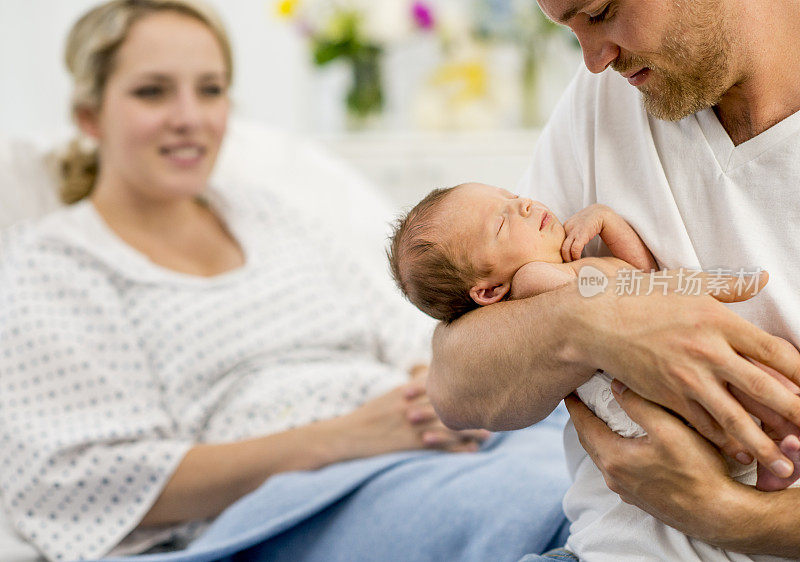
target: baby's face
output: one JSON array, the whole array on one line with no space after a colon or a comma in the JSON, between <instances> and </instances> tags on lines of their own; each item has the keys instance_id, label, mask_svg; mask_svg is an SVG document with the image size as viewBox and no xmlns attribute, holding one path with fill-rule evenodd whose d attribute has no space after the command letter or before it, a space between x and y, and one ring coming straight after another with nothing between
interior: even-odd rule
<instances>
[{"instance_id":1,"label":"baby's face","mask_svg":"<svg viewBox=\"0 0 800 562\"><path fill-rule=\"evenodd\" d=\"M565 238L564 228L558 219L542 203L518 196L504 189L480 184L471 183L460 186L451 193L444 203L444 219L453 238L460 247L465 249L473 266L492 271L488 281L499 283L508 282L521 266L532 261L563 263L560 250Z\"/></svg>"}]
</instances>

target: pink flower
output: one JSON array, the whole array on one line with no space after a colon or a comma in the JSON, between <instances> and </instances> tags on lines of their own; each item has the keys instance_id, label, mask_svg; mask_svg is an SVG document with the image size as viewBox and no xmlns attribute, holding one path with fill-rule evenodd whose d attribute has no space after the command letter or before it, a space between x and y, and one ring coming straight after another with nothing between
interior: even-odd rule
<instances>
[{"instance_id":1,"label":"pink flower","mask_svg":"<svg viewBox=\"0 0 800 562\"><path fill-rule=\"evenodd\" d=\"M425 2L419 1L415 1L412 7L412 14L415 22L418 27L425 30L431 30L435 25L435 21L432 9Z\"/></svg>"}]
</instances>

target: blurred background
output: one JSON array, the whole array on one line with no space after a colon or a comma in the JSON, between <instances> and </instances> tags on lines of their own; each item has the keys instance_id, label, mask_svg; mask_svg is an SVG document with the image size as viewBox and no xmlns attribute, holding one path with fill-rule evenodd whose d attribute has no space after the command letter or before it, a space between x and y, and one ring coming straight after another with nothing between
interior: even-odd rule
<instances>
[{"instance_id":1,"label":"blurred background","mask_svg":"<svg viewBox=\"0 0 800 562\"><path fill-rule=\"evenodd\" d=\"M581 51L570 33L546 20L534 0L207 0L221 15L231 35L237 63L232 94L235 117L310 136L360 169L398 206L410 205L432 188L473 180L514 188L528 161L539 131L579 65ZM0 0L0 135L8 137L37 137L67 134L71 129L67 106L71 86L62 62L63 43L70 26L95 0Z\"/></svg>"}]
</instances>

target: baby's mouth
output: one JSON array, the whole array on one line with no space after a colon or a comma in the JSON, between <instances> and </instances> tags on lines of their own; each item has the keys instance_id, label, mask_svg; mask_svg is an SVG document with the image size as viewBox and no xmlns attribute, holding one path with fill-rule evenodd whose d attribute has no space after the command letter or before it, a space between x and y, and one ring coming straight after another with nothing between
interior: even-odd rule
<instances>
[{"instance_id":1,"label":"baby's mouth","mask_svg":"<svg viewBox=\"0 0 800 562\"><path fill-rule=\"evenodd\" d=\"M539 229L540 232L551 220L551 215L549 212L545 211L542 217Z\"/></svg>"}]
</instances>

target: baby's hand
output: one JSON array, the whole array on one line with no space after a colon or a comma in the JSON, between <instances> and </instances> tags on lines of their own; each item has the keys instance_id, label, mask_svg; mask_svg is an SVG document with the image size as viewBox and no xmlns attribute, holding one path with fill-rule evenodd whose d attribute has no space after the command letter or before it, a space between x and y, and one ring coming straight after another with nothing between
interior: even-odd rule
<instances>
[{"instance_id":1,"label":"baby's hand","mask_svg":"<svg viewBox=\"0 0 800 562\"><path fill-rule=\"evenodd\" d=\"M566 237L561 250L562 257L566 263L579 259L586 244L599 234L603 229L606 218L613 212L609 207L599 204L594 204L578 212L567 220L563 225L566 233Z\"/></svg>"}]
</instances>

